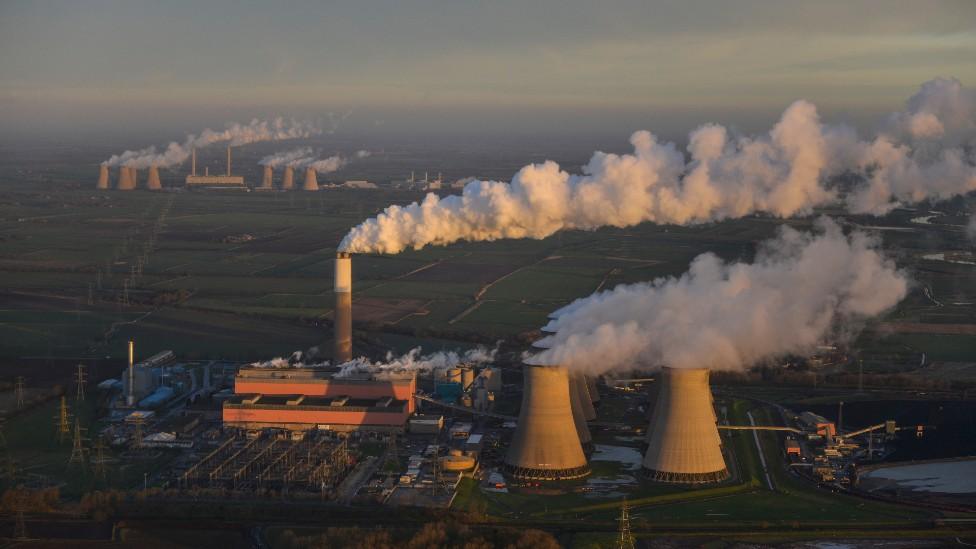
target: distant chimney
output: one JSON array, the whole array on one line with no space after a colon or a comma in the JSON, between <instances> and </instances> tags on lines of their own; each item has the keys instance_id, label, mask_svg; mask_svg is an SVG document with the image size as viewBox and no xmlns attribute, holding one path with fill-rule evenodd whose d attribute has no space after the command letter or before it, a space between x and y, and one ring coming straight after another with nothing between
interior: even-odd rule
<instances>
[{"instance_id":1,"label":"distant chimney","mask_svg":"<svg viewBox=\"0 0 976 549\"><path fill-rule=\"evenodd\" d=\"M101 190L105 190L109 189L109 170L107 165L101 164L99 172L99 176L97 184L96 189Z\"/></svg>"},{"instance_id":2,"label":"distant chimney","mask_svg":"<svg viewBox=\"0 0 976 549\"><path fill-rule=\"evenodd\" d=\"M191 163L191 175L194 176L196 175L196 162L197 158L196 151L195 147L192 148Z\"/></svg>"},{"instance_id":3,"label":"distant chimney","mask_svg":"<svg viewBox=\"0 0 976 549\"><path fill-rule=\"evenodd\" d=\"M262 189L273 189L273 168L269 165L264 166L264 171L263 178L261 186Z\"/></svg>"},{"instance_id":4,"label":"distant chimney","mask_svg":"<svg viewBox=\"0 0 976 549\"><path fill-rule=\"evenodd\" d=\"M128 346L128 389L127 402L128 406L133 407L135 406L135 398L134 389L135 385L134 380L134 341L129 339Z\"/></svg>"},{"instance_id":5,"label":"distant chimney","mask_svg":"<svg viewBox=\"0 0 976 549\"><path fill-rule=\"evenodd\" d=\"M294 168L291 166L286 166L283 178L282 185L282 190L294 190Z\"/></svg>"},{"instance_id":6,"label":"distant chimney","mask_svg":"<svg viewBox=\"0 0 976 549\"><path fill-rule=\"evenodd\" d=\"M160 190L162 189L157 166L153 165L149 169L147 182L145 187L149 190Z\"/></svg>"},{"instance_id":7,"label":"distant chimney","mask_svg":"<svg viewBox=\"0 0 976 549\"><path fill-rule=\"evenodd\" d=\"M229 176L231 175L231 147L229 144L227 147L227 160L226 175Z\"/></svg>"},{"instance_id":8,"label":"distant chimney","mask_svg":"<svg viewBox=\"0 0 976 549\"><path fill-rule=\"evenodd\" d=\"M319 187L317 181L316 172L314 168L309 167L306 170L303 186L303 191L318 191Z\"/></svg>"},{"instance_id":9,"label":"distant chimney","mask_svg":"<svg viewBox=\"0 0 976 549\"><path fill-rule=\"evenodd\" d=\"M352 310L351 287L352 283L351 262L351 254L338 251L335 262L334 285L334 292L336 300L334 318L334 348L333 363L338 364L352 360Z\"/></svg>"}]
</instances>

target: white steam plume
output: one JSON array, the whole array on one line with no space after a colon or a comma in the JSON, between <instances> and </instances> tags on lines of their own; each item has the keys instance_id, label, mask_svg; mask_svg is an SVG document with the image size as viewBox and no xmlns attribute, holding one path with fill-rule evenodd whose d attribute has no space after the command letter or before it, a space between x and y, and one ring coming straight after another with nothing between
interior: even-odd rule
<instances>
[{"instance_id":1,"label":"white steam plume","mask_svg":"<svg viewBox=\"0 0 976 549\"><path fill-rule=\"evenodd\" d=\"M111 157L101 164L112 167L123 166L142 168L153 166L165 168L182 163L189 157L194 147L201 148L219 142L226 142L233 147L256 142L275 141L308 137L322 133L321 129L313 123L284 119L280 117L269 120L252 119L249 124L232 123L227 125L226 129L218 131L206 129L198 136L191 134L187 136L183 143L172 142L159 152L154 145L141 150L129 151Z\"/></svg>"},{"instance_id":2,"label":"white steam plume","mask_svg":"<svg viewBox=\"0 0 976 549\"><path fill-rule=\"evenodd\" d=\"M335 377L346 377L359 373L376 374L409 371L421 373L428 373L434 370L454 367L460 364L469 364L473 365L486 363L494 361L497 350L480 346L462 353L451 351L438 352L425 355L420 354L421 350L418 346L402 356L397 357L389 352L384 360L379 362L371 362L366 357L361 357L340 365L340 370Z\"/></svg>"},{"instance_id":3,"label":"white steam plume","mask_svg":"<svg viewBox=\"0 0 976 549\"><path fill-rule=\"evenodd\" d=\"M757 136L734 136L721 125L707 124L690 133L687 159L673 143L661 143L648 131L632 134L633 153L621 155L596 152L579 176L568 174L552 161L523 167L509 183L473 180L459 194L443 198L429 193L422 202L390 207L351 230L339 246L342 251L391 253L466 240L480 241L507 238L545 238L562 229L596 229L604 226L623 227L645 222L691 225L760 213L783 218L809 214L815 207L844 199L851 212L881 214L903 203L942 199L976 190L976 162L972 146L976 127L972 92L956 80L939 79L928 82L907 102L907 111L889 116L886 132L869 141L860 140L851 127L821 125L815 106L803 100L791 104L768 134ZM854 172L864 181L844 196L827 184L833 176Z\"/></svg>"},{"instance_id":4,"label":"white steam plume","mask_svg":"<svg viewBox=\"0 0 976 549\"><path fill-rule=\"evenodd\" d=\"M317 173L321 174L330 173L338 170L346 164L346 160L342 157L338 155L334 155L327 158L314 161L309 163L307 166L313 168Z\"/></svg>"},{"instance_id":5,"label":"white steam plume","mask_svg":"<svg viewBox=\"0 0 976 549\"><path fill-rule=\"evenodd\" d=\"M302 147L293 150L278 152L264 157L259 161L259 165L275 168L285 165L297 160L308 157L313 153L311 147Z\"/></svg>"},{"instance_id":6,"label":"white steam plume","mask_svg":"<svg viewBox=\"0 0 976 549\"><path fill-rule=\"evenodd\" d=\"M661 278L649 283L625 285L580 299L558 311L545 329L554 333L539 342L550 348L527 360L542 364L559 364L592 374L652 368L662 365L685 368L740 369L775 357L811 351L828 336L890 309L905 296L910 282L878 249L878 241L859 231L846 236L838 225L828 218L817 220L817 234L804 233L782 226L779 236L762 244L753 263L726 263L709 252L694 259L687 273L678 278Z\"/></svg>"}]
</instances>

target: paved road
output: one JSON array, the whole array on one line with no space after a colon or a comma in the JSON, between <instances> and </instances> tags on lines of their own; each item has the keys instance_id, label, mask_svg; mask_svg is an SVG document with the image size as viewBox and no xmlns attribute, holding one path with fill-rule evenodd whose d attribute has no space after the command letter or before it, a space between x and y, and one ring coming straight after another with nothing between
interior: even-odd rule
<instances>
[{"instance_id":1,"label":"paved road","mask_svg":"<svg viewBox=\"0 0 976 549\"><path fill-rule=\"evenodd\" d=\"M753 430L752 432L759 455L767 485L770 491L774 491L775 489L774 485L771 479L760 441L757 430ZM752 426L757 426L750 411L746 413Z\"/></svg>"}]
</instances>

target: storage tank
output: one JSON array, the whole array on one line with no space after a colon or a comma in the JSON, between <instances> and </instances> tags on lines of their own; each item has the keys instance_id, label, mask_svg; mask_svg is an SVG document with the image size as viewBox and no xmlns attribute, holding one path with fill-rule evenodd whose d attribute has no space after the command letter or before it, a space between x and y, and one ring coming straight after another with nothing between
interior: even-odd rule
<instances>
[{"instance_id":1,"label":"storage tank","mask_svg":"<svg viewBox=\"0 0 976 549\"><path fill-rule=\"evenodd\" d=\"M719 482L729 477L721 446L709 383L709 371L705 369L681 369L664 367L659 377L661 384L649 429L649 445L643 461L643 472L651 479L659 482L693 484Z\"/></svg>"},{"instance_id":2,"label":"storage tank","mask_svg":"<svg viewBox=\"0 0 976 549\"><path fill-rule=\"evenodd\" d=\"M462 384L462 374L460 368L451 368L447 373L447 382Z\"/></svg>"},{"instance_id":3,"label":"storage tank","mask_svg":"<svg viewBox=\"0 0 976 549\"><path fill-rule=\"evenodd\" d=\"M469 367L470 368L463 368L461 372L461 381L462 385L466 390L469 389L474 382L475 377L475 373L474 369Z\"/></svg>"},{"instance_id":4,"label":"storage tank","mask_svg":"<svg viewBox=\"0 0 976 549\"><path fill-rule=\"evenodd\" d=\"M556 481L582 478L588 475L590 471L574 422L571 404L569 376L566 370L560 366L531 364L530 358L523 366L524 390L518 424L505 459L505 469L513 478L523 481Z\"/></svg>"}]
</instances>

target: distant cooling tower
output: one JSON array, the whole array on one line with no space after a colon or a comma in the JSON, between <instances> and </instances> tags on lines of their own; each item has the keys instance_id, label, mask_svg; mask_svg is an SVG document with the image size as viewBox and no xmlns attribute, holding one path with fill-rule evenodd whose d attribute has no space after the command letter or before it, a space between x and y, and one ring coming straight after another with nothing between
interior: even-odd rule
<instances>
[{"instance_id":1,"label":"distant cooling tower","mask_svg":"<svg viewBox=\"0 0 976 549\"><path fill-rule=\"evenodd\" d=\"M591 404L584 392L580 390L581 386L585 387L579 374L570 374L570 380L569 385L571 409L572 409L574 425L581 445L585 454L589 454L593 448L592 436L587 425L588 420L586 416L585 407Z\"/></svg>"},{"instance_id":2,"label":"distant cooling tower","mask_svg":"<svg viewBox=\"0 0 976 549\"><path fill-rule=\"evenodd\" d=\"M340 252L336 256L334 290L336 300L334 318L334 348L333 361L336 364L352 360L352 337L351 254Z\"/></svg>"},{"instance_id":3,"label":"distant cooling tower","mask_svg":"<svg viewBox=\"0 0 976 549\"><path fill-rule=\"evenodd\" d=\"M524 390L518 424L505 459L506 472L519 481L552 481L576 479L587 476L590 472L577 431L574 425L570 394L570 384L568 372L563 367L555 366L525 364L523 368L524 380Z\"/></svg>"},{"instance_id":4,"label":"distant cooling tower","mask_svg":"<svg viewBox=\"0 0 976 549\"><path fill-rule=\"evenodd\" d=\"M305 177L302 189L305 191L318 191L319 187L317 181L316 172L314 168L308 167L305 173Z\"/></svg>"},{"instance_id":5,"label":"distant cooling tower","mask_svg":"<svg viewBox=\"0 0 976 549\"><path fill-rule=\"evenodd\" d=\"M661 482L693 484L719 482L729 477L721 447L709 384L709 371L705 369L681 369L664 367L660 376L660 388L649 430L650 434L649 445L643 461L644 472L650 479Z\"/></svg>"},{"instance_id":6,"label":"distant cooling tower","mask_svg":"<svg viewBox=\"0 0 976 549\"><path fill-rule=\"evenodd\" d=\"M136 189L138 186L138 171L135 167L130 167L129 169L131 180L131 189Z\"/></svg>"},{"instance_id":7,"label":"distant cooling tower","mask_svg":"<svg viewBox=\"0 0 976 549\"><path fill-rule=\"evenodd\" d=\"M282 190L294 190L294 168L291 166L287 166L286 165L282 182Z\"/></svg>"},{"instance_id":8,"label":"distant cooling tower","mask_svg":"<svg viewBox=\"0 0 976 549\"><path fill-rule=\"evenodd\" d=\"M135 188L135 183L133 177L133 170L125 166L119 167L119 176L117 184L117 190L131 190Z\"/></svg>"},{"instance_id":9,"label":"distant cooling tower","mask_svg":"<svg viewBox=\"0 0 976 549\"><path fill-rule=\"evenodd\" d=\"M158 167L156 166L151 166L149 169L147 182L145 187L149 190L161 190L162 188L159 176Z\"/></svg>"},{"instance_id":10,"label":"distant cooling tower","mask_svg":"<svg viewBox=\"0 0 976 549\"><path fill-rule=\"evenodd\" d=\"M103 164L104 165L100 165L99 176L97 184L96 189L101 190L105 190L109 189L109 171L108 166Z\"/></svg>"},{"instance_id":11,"label":"distant cooling tower","mask_svg":"<svg viewBox=\"0 0 976 549\"><path fill-rule=\"evenodd\" d=\"M580 409L583 415L584 421L592 421L596 419L597 415L590 397L586 380L584 374L571 374L571 388L575 393L580 403Z\"/></svg>"},{"instance_id":12,"label":"distant cooling tower","mask_svg":"<svg viewBox=\"0 0 976 549\"><path fill-rule=\"evenodd\" d=\"M273 168L269 165L264 166L262 182L260 188L263 189L273 189Z\"/></svg>"},{"instance_id":13,"label":"distant cooling tower","mask_svg":"<svg viewBox=\"0 0 976 549\"><path fill-rule=\"evenodd\" d=\"M593 405L598 405L600 401L600 397L596 378L591 376L585 376L585 379L588 391L589 396Z\"/></svg>"}]
</instances>

